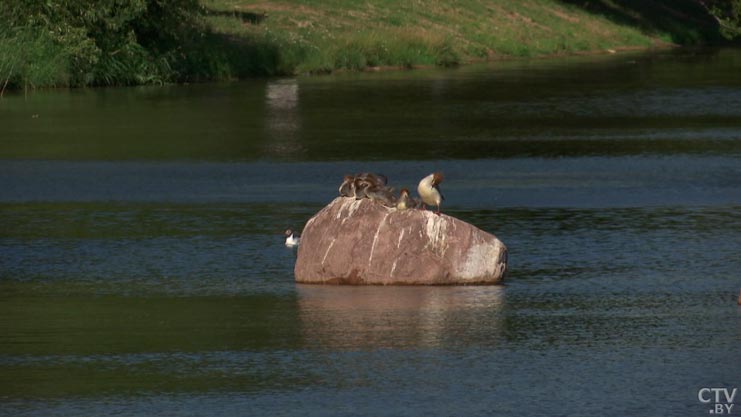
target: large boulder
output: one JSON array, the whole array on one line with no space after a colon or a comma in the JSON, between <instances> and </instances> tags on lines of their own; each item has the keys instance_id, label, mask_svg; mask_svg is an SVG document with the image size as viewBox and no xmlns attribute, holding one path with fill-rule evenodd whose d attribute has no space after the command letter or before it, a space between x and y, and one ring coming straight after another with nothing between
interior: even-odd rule
<instances>
[{"instance_id":1,"label":"large boulder","mask_svg":"<svg viewBox=\"0 0 741 417\"><path fill-rule=\"evenodd\" d=\"M295 269L295 282L316 284L429 285L495 284L504 279L507 263L507 250L505 245L494 236L462 221L444 214L437 215L430 211L414 209L402 210L386 207L372 200L338 197L309 220L302 233Z\"/></svg>"}]
</instances>

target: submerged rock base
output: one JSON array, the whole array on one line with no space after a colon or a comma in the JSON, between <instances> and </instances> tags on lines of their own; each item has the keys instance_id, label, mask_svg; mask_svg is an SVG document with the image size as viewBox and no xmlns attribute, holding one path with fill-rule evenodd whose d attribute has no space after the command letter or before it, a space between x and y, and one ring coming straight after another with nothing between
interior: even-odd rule
<instances>
[{"instance_id":1,"label":"submerged rock base","mask_svg":"<svg viewBox=\"0 0 741 417\"><path fill-rule=\"evenodd\" d=\"M295 281L301 283L325 284L382 285L441 285L496 284L503 280L507 267L507 248L500 240L470 224L444 214L438 216L430 211L413 209L403 210L387 207L370 200L338 197L308 221L302 233L295 270Z\"/></svg>"}]
</instances>

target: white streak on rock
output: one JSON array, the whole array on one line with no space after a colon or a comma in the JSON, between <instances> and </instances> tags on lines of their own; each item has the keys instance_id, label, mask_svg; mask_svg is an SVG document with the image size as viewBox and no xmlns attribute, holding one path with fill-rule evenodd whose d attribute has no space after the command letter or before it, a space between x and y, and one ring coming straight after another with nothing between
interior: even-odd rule
<instances>
[{"instance_id":1,"label":"white streak on rock","mask_svg":"<svg viewBox=\"0 0 741 417\"><path fill-rule=\"evenodd\" d=\"M428 242L426 246L430 247L437 252L440 256L444 255L448 245L446 241L448 221L442 217L431 213L427 216L427 220L425 230L427 236Z\"/></svg>"},{"instance_id":2,"label":"white streak on rock","mask_svg":"<svg viewBox=\"0 0 741 417\"><path fill-rule=\"evenodd\" d=\"M325 261L336 240L337 239L333 238L328 247L322 260L321 265L324 265Z\"/></svg>"},{"instance_id":3,"label":"white streak on rock","mask_svg":"<svg viewBox=\"0 0 741 417\"><path fill-rule=\"evenodd\" d=\"M481 243L472 246L467 250L463 262L459 264L456 272L460 279L472 281L479 281L491 276L493 276L500 272L500 266L498 262L501 248L499 244Z\"/></svg>"},{"instance_id":4,"label":"white streak on rock","mask_svg":"<svg viewBox=\"0 0 741 417\"><path fill-rule=\"evenodd\" d=\"M342 197L343 201L338 211L337 212L336 219L340 219L340 218L344 217L343 222L347 218L352 216L361 204L362 200L353 198L346 197Z\"/></svg>"},{"instance_id":5,"label":"white streak on rock","mask_svg":"<svg viewBox=\"0 0 741 417\"><path fill-rule=\"evenodd\" d=\"M371 248L369 257L368 261L368 265L370 266L378 239L380 231L384 224L389 214L390 213L386 213L380 222L376 232L374 236L373 242Z\"/></svg>"},{"instance_id":6,"label":"white streak on rock","mask_svg":"<svg viewBox=\"0 0 741 417\"><path fill-rule=\"evenodd\" d=\"M406 231L406 229L402 229L397 242L397 247L398 249L401 245L402 240Z\"/></svg>"}]
</instances>

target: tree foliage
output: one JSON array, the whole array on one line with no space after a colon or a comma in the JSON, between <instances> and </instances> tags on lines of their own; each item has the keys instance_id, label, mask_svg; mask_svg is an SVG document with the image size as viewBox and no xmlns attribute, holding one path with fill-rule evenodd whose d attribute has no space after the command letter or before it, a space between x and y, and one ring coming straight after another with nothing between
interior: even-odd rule
<instances>
[{"instance_id":1,"label":"tree foliage","mask_svg":"<svg viewBox=\"0 0 741 417\"><path fill-rule=\"evenodd\" d=\"M721 34L728 39L733 39L741 37L741 0L703 0L702 3L711 14L715 17L719 24Z\"/></svg>"},{"instance_id":2,"label":"tree foliage","mask_svg":"<svg viewBox=\"0 0 741 417\"><path fill-rule=\"evenodd\" d=\"M64 62L63 69L57 69L57 84L78 85L103 84L135 84L161 82L179 78L178 66L183 60L183 46L195 43L207 30L198 0L4 0L0 13L0 45L0 70L15 74L14 83L33 83L35 67L44 61L59 63ZM47 56L36 56L40 53Z\"/></svg>"}]
</instances>

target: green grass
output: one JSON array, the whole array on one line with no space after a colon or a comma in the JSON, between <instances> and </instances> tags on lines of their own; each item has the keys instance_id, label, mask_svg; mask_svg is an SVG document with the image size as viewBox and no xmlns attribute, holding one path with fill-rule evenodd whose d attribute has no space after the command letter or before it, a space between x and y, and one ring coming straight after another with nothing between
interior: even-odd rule
<instances>
[{"instance_id":1,"label":"green grass","mask_svg":"<svg viewBox=\"0 0 741 417\"><path fill-rule=\"evenodd\" d=\"M64 85L68 82L69 76L67 63L68 57L64 50L43 33L23 29L10 32L6 30L0 31L0 95L8 88L34 88L38 86L53 86Z\"/></svg>"},{"instance_id":2,"label":"green grass","mask_svg":"<svg viewBox=\"0 0 741 417\"><path fill-rule=\"evenodd\" d=\"M0 17L22 23L0 30L0 88L155 84L244 78L254 76L358 70L374 67L452 66L472 61L592 53L672 44L696 44L717 38L718 30L712 18L703 14L695 0L517 0L470 0L421 2L417 0L184 0L108 1L106 13L88 14L87 0L74 0L31 7L31 15L51 19L52 30L38 23L44 19L25 19L27 3L14 0L15 7L0 11ZM119 29L108 33L98 29L103 26ZM169 13L151 11L158 6ZM64 30L53 29L58 23Z\"/></svg>"},{"instance_id":3,"label":"green grass","mask_svg":"<svg viewBox=\"0 0 741 417\"><path fill-rule=\"evenodd\" d=\"M268 39L277 47L283 70L298 72L322 72L344 69L355 70L379 66L410 67L421 65L451 65L484 59L557 55L601 51L626 47L650 47L658 40L634 27L618 24L607 18L555 0L488 1L470 0L447 2L387 1L383 0L363 1L279 1L201 0L206 7L221 13L218 17L210 17L210 22L217 32L241 38ZM252 16L258 19L244 19L239 16Z\"/></svg>"}]
</instances>

